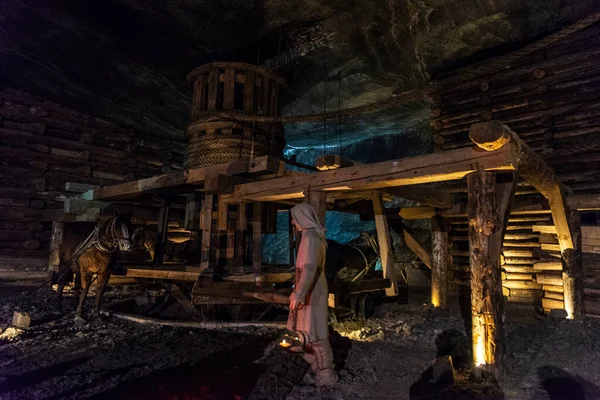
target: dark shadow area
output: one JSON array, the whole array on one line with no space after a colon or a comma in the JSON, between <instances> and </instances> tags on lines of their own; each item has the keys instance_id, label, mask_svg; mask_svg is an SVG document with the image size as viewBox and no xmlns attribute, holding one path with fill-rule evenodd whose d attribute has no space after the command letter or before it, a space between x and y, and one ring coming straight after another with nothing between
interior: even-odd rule
<instances>
[{"instance_id":1,"label":"dark shadow area","mask_svg":"<svg viewBox=\"0 0 600 400\"><path fill-rule=\"evenodd\" d=\"M149 375L122 383L116 387L91 397L93 399L125 399L129 400L142 399L146 400L155 399L231 399L247 397L264 371L264 366L253 362L262 356L265 347L270 340L268 337L245 344L223 351L208 355L195 364L178 366L173 368L155 372Z\"/></svg>"},{"instance_id":2,"label":"dark shadow area","mask_svg":"<svg viewBox=\"0 0 600 400\"><path fill-rule=\"evenodd\" d=\"M587 400L600 399L600 388L594 384L577 375L574 375L557 367L548 365L537 368L537 372L542 386L551 400Z\"/></svg>"},{"instance_id":3,"label":"dark shadow area","mask_svg":"<svg viewBox=\"0 0 600 400\"><path fill-rule=\"evenodd\" d=\"M2 394L13 391L19 391L23 389L53 378L57 376L64 375L66 371L85 363L93 357L89 356L85 356L46 366L33 371L14 376L8 376L5 381L0 384L0 394Z\"/></svg>"},{"instance_id":4,"label":"dark shadow area","mask_svg":"<svg viewBox=\"0 0 600 400\"><path fill-rule=\"evenodd\" d=\"M334 355L334 361L335 369L339 371L344 368L352 347L352 342L349 338L342 336L337 332L331 329L330 330L330 340Z\"/></svg>"},{"instance_id":5,"label":"dark shadow area","mask_svg":"<svg viewBox=\"0 0 600 400\"><path fill-rule=\"evenodd\" d=\"M505 397L494 375L483 371L481 379L477 382L466 379L457 380L453 383L440 383L435 380L433 367L429 366L422 374L420 378L410 387L409 395L411 400L440 399L495 400L503 400ZM453 362L454 370L464 378L468 376L472 358L469 340L461 331L450 329L439 334L436 338L437 357L450 356Z\"/></svg>"}]
</instances>

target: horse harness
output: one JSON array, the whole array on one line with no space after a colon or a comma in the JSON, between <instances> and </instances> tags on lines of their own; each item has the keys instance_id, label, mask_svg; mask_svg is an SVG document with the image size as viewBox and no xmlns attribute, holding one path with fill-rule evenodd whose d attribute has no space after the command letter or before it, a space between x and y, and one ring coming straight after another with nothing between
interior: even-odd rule
<instances>
[{"instance_id":1,"label":"horse harness","mask_svg":"<svg viewBox=\"0 0 600 400\"><path fill-rule=\"evenodd\" d=\"M114 234L115 224L116 219L114 218L110 223L113 239L112 243L108 244L103 243L102 238L100 234L101 224L97 225L87 238L77 247L72 257L73 262L75 262L79 268L80 267L78 262L80 257L89 249L94 246L99 250L106 253L112 254L117 250L118 246L118 238L117 240Z\"/></svg>"}]
</instances>

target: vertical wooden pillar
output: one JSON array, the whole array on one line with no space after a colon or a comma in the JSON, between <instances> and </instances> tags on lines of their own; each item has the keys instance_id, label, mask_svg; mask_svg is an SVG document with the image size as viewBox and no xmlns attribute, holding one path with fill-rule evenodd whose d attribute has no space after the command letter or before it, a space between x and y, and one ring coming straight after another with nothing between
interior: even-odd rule
<instances>
[{"instance_id":1,"label":"vertical wooden pillar","mask_svg":"<svg viewBox=\"0 0 600 400\"><path fill-rule=\"evenodd\" d=\"M583 317L585 313L584 306L583 271L581 257L582 243L580 219L577 210L567 210L566 215L570 230L573 247L566 249L562 252L563 264L563 271L562 275L563 279L564 305L569 319L579 319Z\"/></svg>"},{"instance_id":2,"label":"vertical wooden pillar","mask_svg":"<svg viewBox=\"0 0 600 400\"><path fill-rule=\"evenodd\" d=\"M448 260L448 235L447 222L445 218L434 216L431 221L432 225L432 257L431 302L436 307L443 308L447 308L447 282Z\"/></svg>"},{"instance_id":3,"label":"vertical wooden pillar","mask_svg":"<svg viewBox=\"0 0 600 400\"><path fill-rule=\"evenodd\" d=\"M201 206L201 197L199 193L194 193L186 196L186 204L184 225L185 229L190 230L195 230L199 229L199 214Z\"/></svg>"},{"instance_id":4,"label":"vertical wooden pillar","mask_svg":"<svg viewBox=\"0 0 600 400\"><path fill-rule=\"evenodd\" d=\"M153 263L155 266L163 263L164 259L165 247L168 231L168 227L170 208L170 202L167 200L163 200L160 211L159 216L158 223L155 246Z\"/></svg>"},{"instance_id":5,"label":"vertical wooden pillar","mask_svg":"<svg viewBox=\"0 0 600 400\"><path fill-rule=\"evenodd\" d=\"M210 267L211 232L212 224L213 196L213 194L205 194L202 204L202 209L200 217L200 229L202 230L201 249L201 269L204 270Z\"/></svg>"},{"instance_id":6,"label":"vertical wooden pillar","mask_svg":"<svg viewBox=\"0 0 600 400\"><path fill-rule=\"evenodd\" d=\"M326 206L327 194L326 192L310 190L308 197L308 204L312 205L316 212L317 217L320 223L325 227L326 219Z\"/></svg>"},{"instance_id":7,"label":"vertical wooden pillar","mask_svg":"<svg viewBox=\"0 0 600 400\"><path fill-rule=\"evenodd\" d=\"M235 259L235 265L238 267L243 267L245 260L245 252L246 248L245 244L246 240L247 222L247 204L243 202L238 205L238 219L236 225L236 236L235 240L236 244Z\"/></svg>"},{"instance_id":8,"label":"vertical wooden pillar","mask_svg":"<svg viewBox=\"0 0 600 400\"><path fill-rule=\"evenodd\" d=\"M471 298L473 354L475 365L483 367L491 372L501 373L503 354L503 325L504 303L502 289L500 261L502 238L504 230L503 224L510 207L504 203L497 206L496 188L496 174L492 172L475 172L467 176L468 188L468 200L469 240L471 271Z\"/></svg>"},{"instance_id":9,"label":"vertical wooden pillar","mask_svg":"<svg viewBox=\"0 0 600 400\"><path fill-rule=\"evenodd\" d=\"M260 272L262 267L262 203L257 202L253 204L253 220L252 224L253 232L253 272Z\"/></svg>"},{"instance_id":10,"label":"vertical wooden pillar","mask_svg":"<svg viewBox=\"0 0 600 400\"><path fill-rule=\"evenodd\" d=\"M291 211L288 211L288 237L289 259L289 266L294 268L295 264L295 253L296 247L295 249L294 231L295 231L294 227L292 223L292 218Z\"/></svg>"},{"instance_id":11,"label":"vertical wooden pillar","mask_svg":"<svg viewBox=\"0 0 600 400\"><path fill-rule=\"evenodd\" d=\"M387 219L385 213L382 196L380 193L374 193L372 200L377 233L384 278L390 279L391 285L386 291L386 296L397 296L399 293L398 283L396 277L391 249L392 249Z\"/></svg>"},{"instance_id":12,"label":"vertical wooden pillar","mask_svg":"<svg viewBox=\"0 0 600 400\"><path fill-rule=\"evenodd\" d=\"M59 272L60 258L60 246L63 240L64 234L64 223L60 222L53 222L50 242L48 271Z\"/></svg>"}]
</instances>

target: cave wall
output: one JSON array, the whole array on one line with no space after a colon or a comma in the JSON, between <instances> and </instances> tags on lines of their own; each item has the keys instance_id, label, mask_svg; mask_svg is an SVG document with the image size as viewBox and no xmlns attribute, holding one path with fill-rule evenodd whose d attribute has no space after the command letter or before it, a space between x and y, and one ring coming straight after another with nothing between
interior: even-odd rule
<instances>
[{"instance_id":1,"label":"cave wall","mask_svg":"<svg viewBox=\"0 0 600 400\"><path fill-rule=\"evenodd\" d=\"M62 210L64 200L77 194L65 192L65 182L73 182L104 186L139 179L182 168L184 143L180 140L154 136L147 133L121 127L105 120L81 113L34 95L6 87L1 87L0 95L0 268L36 268L43 269L47 267L52 220L56 215L55 210Z\"/></svg>"}]
</instances>

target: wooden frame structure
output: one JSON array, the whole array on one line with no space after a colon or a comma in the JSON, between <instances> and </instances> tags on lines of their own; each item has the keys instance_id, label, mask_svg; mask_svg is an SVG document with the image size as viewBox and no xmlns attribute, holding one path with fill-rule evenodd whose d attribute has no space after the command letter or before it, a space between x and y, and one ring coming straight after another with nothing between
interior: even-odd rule
<instances>
[{"instance_id":1,"label":"wooden frame structure","mask_svg":"<svg viewBox=\"0 0 600 400\"><path fill-rule=\"evenodd\" d=\"M83 197L96 202L137 198L149 193L164 195L197 193L201 202L186 212L186 219L193 219L196 211L202 233L202 260L199 266L177 271L127 268L126 276L200 282L205 273L214 269L214 231L228 233L226 257L230 266L240 267L240 242L252 243L254 256L251 268L243 271L257 274L261 273L260 240L268 204L278 203L285 207L307 200L324 220L326 209L334 209L339 199L370 200L377 229L383 267L383 286L372 282L364 290L385 289L388 295L398 295L397 279L394 273L387 222L390 215L383 205L384 197L398 195L421 202L421 208L399 210L403 218L432 218L433 249L431 258L424 250L421 259L428 259L432 272L432 303L438 307L445 307L447 302L448 238L445 218L452 216L463 216L469 218L470 263L474 350L476 364L500 372L502 361L502 323L504 303L500 262L502 242L509 215L525 211L552 214L563 260L564 307L570 319L582 317L581 265L576 209L585 205L585 199L565 196L570 191L560 184L551 169L513 132L498 121L473 124L470 134L474 147L366 165L359 165L313 173L292 173L284 171L282 163L270 157L258 158L254 164L240 159L227 164L208 166L93 190ZM466 209L453 205L451 195L421 185L431 183L466 178L471 192ZM523 177L547 199L549 211L544 210L544 205L512 203L519 176ZM275 282L291 278L276 272L263 274L262 282ZM229 281L252 282L254 277L230 276ZM496 183L497 174L512 176L508 182ZM233 225L227 221L232 214L238 214ZM162 227L167 226L163 216L159 222ZM265 298L259 291L251 296Z\"/></svg>"}]
</instances>

